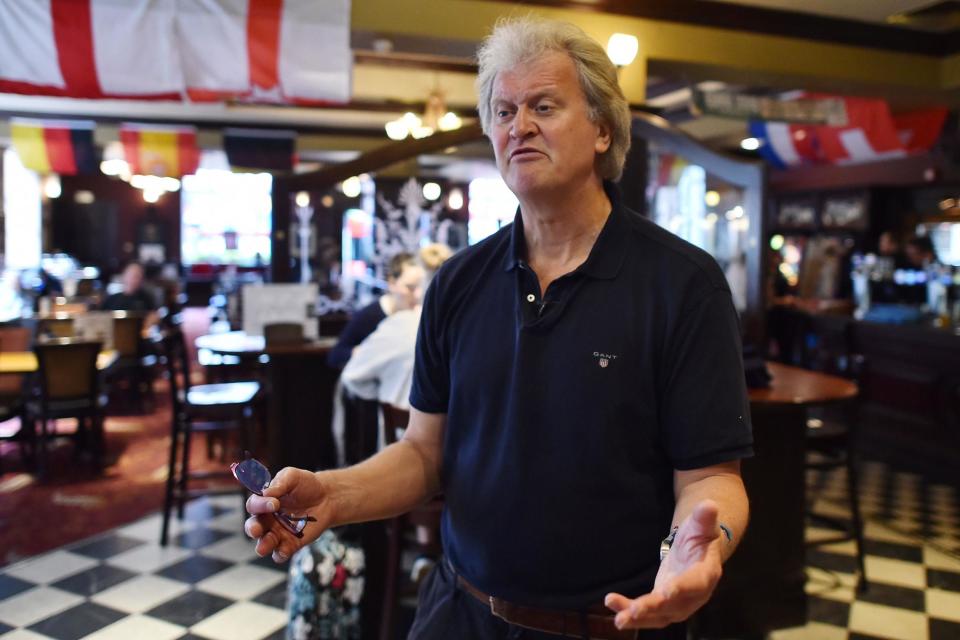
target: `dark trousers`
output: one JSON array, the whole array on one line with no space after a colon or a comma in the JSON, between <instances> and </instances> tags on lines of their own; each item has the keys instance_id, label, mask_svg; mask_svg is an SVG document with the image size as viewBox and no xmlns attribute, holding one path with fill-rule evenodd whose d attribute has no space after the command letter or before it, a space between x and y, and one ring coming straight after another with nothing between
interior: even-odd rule
<instances>
[{"instance_id":1,"label":"dark trousers","mask_svg":"<svg viewBox=\"0 0 960 640\"><path fill-rule=\"evenodd\" d=\"M407 640L557 640L562 637L585 639L589 636L573 631L565 636L530 630L507 623L491 613L490 608L456 585L456 577L446 561L440 561L421 585L416 616ZM641 631L637 640L686 640L686 628L683 623L661 630Z\"/></svg>"}]
</instances>

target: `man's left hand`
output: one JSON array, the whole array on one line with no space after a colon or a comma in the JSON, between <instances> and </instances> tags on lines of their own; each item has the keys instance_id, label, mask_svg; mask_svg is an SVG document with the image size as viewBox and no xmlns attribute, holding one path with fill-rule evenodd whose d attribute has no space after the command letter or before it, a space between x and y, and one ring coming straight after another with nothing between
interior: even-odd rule
<instances>
[{"instance_id":1,"label":"man's left hand","mask_svg":"<svg viewBox=\"0 0 960 640\"><path fill-rule=\"evenodd\" d=\"M712 500L704 500L697 505L691 515L680 524L670 552L661 564L651 593L632 599L616 593L607 594L604 605L616 613L615 624L621 629L660 628L687 619L709 600L722 573L721 545L726 544L718 522L718 507Z\"/></svg>"}]
</instances>

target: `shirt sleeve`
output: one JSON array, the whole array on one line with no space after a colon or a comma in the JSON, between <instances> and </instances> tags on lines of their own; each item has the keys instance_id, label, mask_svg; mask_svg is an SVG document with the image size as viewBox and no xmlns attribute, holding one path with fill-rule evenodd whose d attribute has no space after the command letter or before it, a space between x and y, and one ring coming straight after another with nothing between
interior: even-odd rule
<instances>
[{"instance_id":1,"label":"shirt sleeve","mask_svg":"<svg viewBox=\"0 0 960 640\"><path fill-rule=\"evenodd\" d=\"M418 332L413 379L410 397L411 406L425 413L447 414L450 388L449 357L443 341L443 327L441 323L441 272L435 276L426 294Z\"/></svg>"},{"instance_id":2,"label":"shirt sleeve","mask_svg":"<svg viewBox=\"0 0 960 640\"><path fill-rule=\"evenodd\" d=\"M663 394L661 410L661 437L673 467L679 470L690 470L751 456L753 452L749 402L743 368L739 320L729 290L718 287L682 312L675 333L668 341L663 360Z\"/></svg>"}]
</instances>

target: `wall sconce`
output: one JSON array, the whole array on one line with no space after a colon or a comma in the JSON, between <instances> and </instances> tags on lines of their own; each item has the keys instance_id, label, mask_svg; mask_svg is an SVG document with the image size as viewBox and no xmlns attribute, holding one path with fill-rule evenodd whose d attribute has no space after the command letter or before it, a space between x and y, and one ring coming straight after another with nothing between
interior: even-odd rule
<instances>
[{"instance_id":1,"label":"wall sconce","mask_svg":"<svg viewBox=\"0 0 960 640\"><path fill-rule=\"evenodd\" d=\"M639 47L638 39L632 35L620 33L614 33L608 40L606 51L608 56L615 65L619 68L629 65L636 57Z\"/></svg>"}]
</instances>

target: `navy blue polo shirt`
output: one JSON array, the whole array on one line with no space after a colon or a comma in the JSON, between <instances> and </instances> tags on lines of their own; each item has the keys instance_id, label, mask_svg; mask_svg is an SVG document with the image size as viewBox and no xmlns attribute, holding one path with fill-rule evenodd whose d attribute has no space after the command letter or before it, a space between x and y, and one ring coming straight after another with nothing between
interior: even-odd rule
<instances>
[{"instance_id":1,"label":"navy blue polo shirt","mask_svg":"<svg viewBox=\"0 0 960 640\"><path fill-rule=\"evenodd\" d=\"M456 570L481 590L515 603L544 607L577 608L601 603L606 592L617 591L635 597L650 590L659 564L659 545L669 528L674 510L673 471L694 469L752 455L752 440L742 362L739 322L725 278L711 256L621 205L613 186L606 186L613 208L586 261L576 270L552 282L542 296L536 276L527 264L520 211L513 224L451 258L436 275L426 295L418 339L411 405L426 413L447 413L441 475L446 504L442 524L444 552Z\"/></svg>"}]
</instances>

